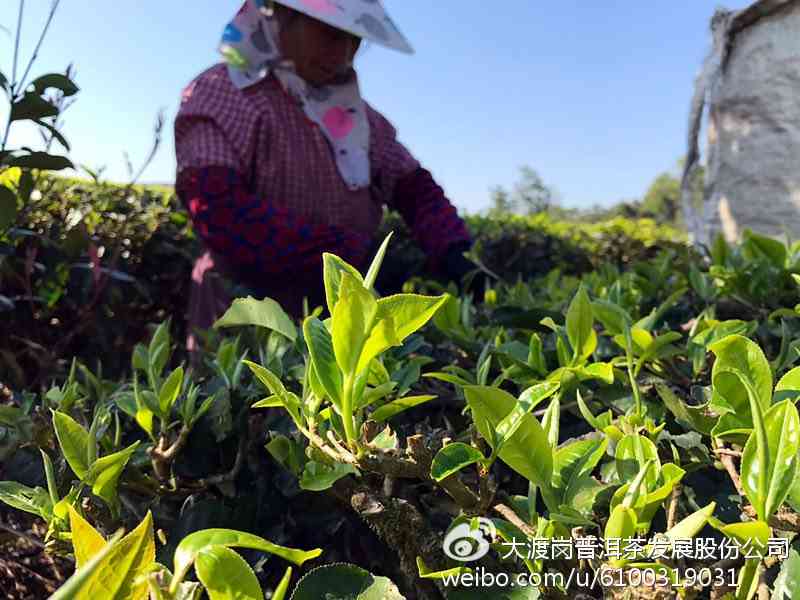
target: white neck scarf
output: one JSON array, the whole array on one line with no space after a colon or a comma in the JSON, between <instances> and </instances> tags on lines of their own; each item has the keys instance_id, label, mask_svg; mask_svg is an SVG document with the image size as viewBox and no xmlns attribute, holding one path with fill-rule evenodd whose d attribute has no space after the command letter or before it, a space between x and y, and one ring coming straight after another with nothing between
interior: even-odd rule
<instances>
[{"instance_id":1,"label":"white neck scarf","mask_svg":"<svg viewBox=\"0 0 800 600\"><path fill-rule=\"evenodd\" d=\"M352 191L368 187L370 182L369 139L370 131L365 104L360 93L357 76L351 65L338 81L319 87L314 87L298 76L292 63L280 54L278 19L264 7L264 0L247 0L226 28L220 46L220 51L226 60L231 81L241 90L274 74L287 93L294 98L310 120L317 123L328 141L342 179Z\"/></svg>"}]
</instances>

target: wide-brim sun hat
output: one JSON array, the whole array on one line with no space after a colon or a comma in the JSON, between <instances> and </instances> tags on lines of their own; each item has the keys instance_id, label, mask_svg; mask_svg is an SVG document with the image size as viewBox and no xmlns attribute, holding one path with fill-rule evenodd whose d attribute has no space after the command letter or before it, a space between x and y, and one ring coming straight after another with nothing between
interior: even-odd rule
<instances>
[{"instance_id":1,"label":"wide-brim sun hat","mask_svg":"<svg viewBox=\"0 0 800 600\"><path fill-rule=\"evenodd\" d=\"M274 2L304 14L336 28L383 46L410 54L414 53L413 47L389 16L380 0L274 0ZM267 9L272 0L256 0L256 3Z\"/></svg>"}]
</instances>

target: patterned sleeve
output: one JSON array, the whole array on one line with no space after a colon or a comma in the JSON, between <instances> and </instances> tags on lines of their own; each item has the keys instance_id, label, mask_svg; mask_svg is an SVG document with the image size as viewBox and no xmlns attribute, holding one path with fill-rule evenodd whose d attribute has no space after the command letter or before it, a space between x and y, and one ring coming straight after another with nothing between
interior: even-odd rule
<instances>
[{"instance_id":1,"label":"patterned sleeve","mask_svg":"<svg viewBox=\"0 0 800 600\"><path fill-rule=\"evenodd\" d=\"M459 216L456 209L447 198L442 188L437 184L429 171L423 168L397 138L396 130L390 122L374 109L370 109L375 149L372 156L373 166L373 177L385 203L391 208L399 212L411 230L414 237L429 257L428 268L439 270L441 261L448 250L454 247L466 249L473 241L464 222Z\"/></svg>"},{"instance_id":2,"label":"patterned sleeve","mask_svg":"<svg viewBox=\"0 0 800 600\"><path fill-rule=\"evenodd\" d=\"M369 239L365 236L324 225L310 223L287 210L258 197L250 191L241 174L229 167L210 166L202 168L188 167L181 171L176 182L176 191L190 214L197 234L210 248L225 258L230 266L249 280L257 281L272 275L284 275L315 270L321 268L323 252L331 252L359 268L365 260Z\"/></svg>"}]
</instances>

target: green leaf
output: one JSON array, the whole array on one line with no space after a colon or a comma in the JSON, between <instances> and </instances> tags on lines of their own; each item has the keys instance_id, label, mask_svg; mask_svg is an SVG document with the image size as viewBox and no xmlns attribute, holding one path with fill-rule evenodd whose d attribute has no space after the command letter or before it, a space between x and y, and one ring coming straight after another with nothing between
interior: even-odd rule
<instances>
[{"instance_id":1,"label":"green leaf","mask_svg":"<svg viewBox=\"0 0 800 600\"><path fill-rule=\"evenodd\" d=\"M749 339L739 335L730 335L711 345L710 350L717 356L712 371L712 382L714 389L738 416L745 418L752 416L749 398L745 387L739 382L739 376L750 385L756 394L756 399L762 411L766 411L772 401L772 374L769 364L760 347Z\"/></svg>"},{"instance_id":2,"label":"green leaf","mask_svg":"<svg viewBox=\"0 0 800 600\"><path fill-rule=\"evenodd\" d=\"M378 299L378 319L392 318L397 339L401 343L410 335L422 328L436 313L444 304L448 298L447 294L436 297L425 296L412 294L399 294Z\"/></svg>"},{"instance_id":3,"label":"green leaf","mask_svg":"<svg viewBox=\"0 0 800 600\"><path fill-rule=\"evenodd\" d=\"M343 373L350 375L354 375L367 365L374 355L360 364L360 359L367 337L371 330L377 309L377 302L372 293L365 288L361 282L344 271L341 275L339 299L334 307L332 323L332 339L334 352L337 364Z\"/></svg>"},{"instance_id":4,"label":"green leaf","mask_svg":"<svg viewBox=\"0 0 800 600\"><path fill-rule=\"evenodd\" d=\"M424 579L441 579L448 578L472 572L471 568L463 566L434 572L425 564L422 558L418 556L416 560L419 576Z\"/></svg>"},{"instance_id":5,"label":"green leaf","mask_svg":"<svg viewBox=\"0 0 800 600\"><path fill-rule=\"evenodd\" d=\"M235 552L222 545L206 548L197 553L195 561L195 566L198 578L203 584L210 600L263 600L264 596L254 572L245 560Z\"/></svg>"},{"instance_id":6,"label":"green leaf","mask_svg":"<svg viewBox=\"0 0 800 600\"><path fill-rule=\"evenodd\" d=\"M32 81L30 85L34 87L36 94L43 95L46 90L50 88L54 88L59 90L67 97L75 95L80 90L73 81L63 74L57 73L50 73L39 77Z\"/></svg>"},{"instance_id":7,"label":"green leaf","mask_svg":"<svg viewBox=\"0 0 800 600\"><path fill-rule=\"evenodd\" d=\"M568 339L573 350L573 364L579 364L588 359L597 347L597 337L593 327L593 317L592 306L585 288L581 285L570 305L566 317L566 327Z\"/></svg>"},{"instance_id":8,"label":"green leaf","mask_svg":"<svg viewBox=\"0 0 800 600\"><path fill-rule=\"evenodd\" d=\"M91 465L85 481L92 486L92 492L112 507L116 507L118 501L117 494L117 483L119 478L133 453L134 453L140 442L136 441L125 449L98 459Z\"/></svg>"},{"instance_id":9,"label":"green leaf","mask_svg":"<svg viewBox=\"0 0 800 600\"><path fill-rule=\"evenodd\" d=\"M304 320L303 328L304 334L316 375L332 402L337 406L341 406L343 382L341 373L336 362L330 333L323 323L316 317L309 317Z\"/></svg>"},{"instance_id":10,"label":"green leaf","mask_svg":"<svg viewBox=\"0 0 800 600\"><path fill-rule=\"evenodd\" d=\"M608 443L607 438L583 440L570 443L560 448L555 452L553 462L553 487L558 491L560 502L569 506L583 485L591 475L592 471L604 456Z\"/></svg>"},{"instance_id":11,"label":"green leaf","mask_svg":"<svg viewBox=\"0 0 800 600\"><path fill-rule=\"evenodd\" d=\"M787 372L778 382L775 387L775 394L773 398L773 404L782 400L789 399L793 401L797 400L800 395L800 367L796 367Z\"/></svg>"},{"instance_id":12,"label":"green leaf","mask_svg":"<svg viewBox=\"0 0 800 600\"><path fill-rule=\"evenodd\" d=\"M221 318L216 321L213 326L215 329L239 326L253 325L277 332L294 342L297 337L297 330L292 320L278 302L270 298L265 298L260 301L248 295L248 297L235 299L230 307Z\"/></svg>"},{"instance_id":13,"label":"green leaf","mask_svg":"<svg viewBox=\"0 0 800 600\"><path fill-rule=\"evenodd\" d=\"M559 382L545 382L533 386L527 389L523 392L513 408L509 413L498 425L496 429L498 442L500 448L512 437L522 423L525 416L529 414L544 400L556 393L560 386Z\"/></svg>"},{"instance_id":14,"label":"green leaf","mask_svg":"<svg viewBox=\"0 0 800 600\"><path fill-rule=\"evenodd\" d=\"M620 504L614 508L606 524L604 538L606 540L627 540L635 535L637 522L635 513L632 509ZM621 566L626 562L625 559L613 559L609 561L612 566ZM624 548L624 542L620 545Z\"/></svg>"},{"instance_id":15,"label":"green leaf","mask_svg":"<svg viewBox=\"0 0 800 600\"><path fill-rule=\"evenodd\" d=\"M121 532L115 535L98 554L93 557L90 561L75 571L65 583L51 596L49 600L91 600L87 592L88 587L98 574L107 568L108 561L111 556L118 554L122 536Z\"/></svg>"},{"instance_id":16,"label":"green leaf","mask_svg":"<svg viewBox=\"0 0 800 600\"><path fill-rule=\"evenodd\" d=\"M159 394L158 404L162 418L168 421L172 408L180 393L183 382L184 372L182 367L178 367L171 373L161 387Z\"/></svg>"},{"instance_id":17,"label":"green leaf","mask_svg":"<svg viewBox=\"0 0 800 600\"><path fill-rule=\"evenodd\" d=\"M103 558L76 594L63 596L72 600L93 600L100 597L106 600L143 600L147 598L147 583L143 577L155 561L155 548L152 516L150 511L138 526L117 543L110 542L83 567L90 571L99 557Z\"/></svg>"},{"instance_id":18,"label":"green leaf","mask_svg":"<svg viewBox=\"0 0 800 600\"><path fill-rule=\"evenodd\" d=\"M371 290L373 287L385 255L389 242L393 235L393 232L389 232L382 243L373 259L369 268L363 284L367 290Z\"/></svg>"},{"instance_id":19,"label":"green leaf","mask_svg":"<svg viewBox=\"0 0 800 600\"><path fill-rule=\"evenodd\" d=\"M794 594L796 589L800 589L800 554L792 547L789 552L789 558L782 563L780 572L775 581L771 600L791 600Z\"/></svg>"},{"instance_id":20,"label":"green leaf","mask_svg":"<svg viewBox=\"0 0 800 600\"><path fill-rule=\"evenodd\" d=\"M275 589L271 600L284 600L287 596L288 591L291 580L293 570L291 566L287 568L283 577Z\"/></svg>"},{"instance_id":21,"label":"green leaf","mask_svg":"<svg viewBox=\"0 0 800 600\"><path fill-rule=\"evenodd\" d=\"M11 110L10 121L27 120L38 120L44 118L53 117L58 115L59 111L57 107L37 93L30 92L26 92L22 98L12 103Z\"/></svg>"},{"instance_id":22,"label":"green leaf","mask_svg":"<svg viewBox=\"0 0 800 600\"><path fill-rule=\"evenodd\" d=\"M285 547L274 544L258 536L244 532L227 529L206 529L189 534L181 540L174 553L174 569L175 579L182 580L193 563L198 553L211 547L218 546L245 548L271 553L301 567L306 561L316 558L322 554L322 549L316 549L309 551L304 551Z\"/></svg>"},{"instance_id":23,"label":"green leaf","mask_svg":"<svg viewBox=\"0 0 800 600\"><path fill-rule=\"evenodd\" d=\"M707 414L708 410L708 404L697 406L691 406L676 396L674 392L666 385L658 381L655 386L660 397L670 412L688 428L696 430L706 435L710 434L717 420L716 418Z\"/></svg>"},{"instance_id":24,"label":"green leaf","mask_svg":"<svg viewBox=\"0 0 800 600\"><path fill-rule=\"evenodd\" d=\"M106 541L94 527L90 524L70 505L68 508L70 525L71 539L75 556L76 566L79 569L90 561L95 556L102 551L106 545Z\"/></svg>"},{"instance_id":25,"label":"green leaf","mask_svg":"<svg viewBox=\"0 0 800 600\"><path fill-rule=\"evenodd\" d=\"M434 395L419 395L417 396L407 396L388 403L382 406L371 413L370 419L377 422L383 422L409 409L420 405L438 397Z\"/></svg>"},{"instance_id":26,"label":"green leaf","mask_svg":"<svg viewBox=\"0 0 800 600\"><path fill-rule=\"evenodd\" d=\"M646 479L648 490L656 483L661 466L656 446L651 440L638 434L627 434L617 445L615 454L618 475L621 481L630 481L635 477L649 460L654 461L655 467L649 470Z\"/></svg>"},{"instance_id":27,"label":"green leaf","mask_svg":"<svg viewBox=\"0 0 800 600\"><path fill-rule=\"evenodd\" d=\"M797 474L797 456L800 449L800 418L796 407L789 399L771 407L764 416L764 423L767 433L768 448L765 454L757 452L758 438L755 431L749 438L742 455L742 484L750 500L756 509L760 520L765 521L776 512L786 498ZM763 456L766 456L767 464L763 464ZM764 488L762 482L762 477L766 480Z\"/></svg>"},{"instance_id":28,"label":"green leaf","mask_svg":"<svg viewBox=\"0 0 800 600\"><path fill-rule=\"evenodd\" d=\"M680 521L662 535L672 541L690 539L694 538L703 528L713 514L716 507L716 503L712 502L711 503Z\"/></svg>"},{"instance_id":29,"label":"green leaf","mask_svg":"<svg viewBox=\"0 0 800 600\"><path fill-rule=\"evenodd\" d=\"M320 567L312 570L300 580L290 600L293 600L372 600L405 600L395 585L388 578L375 576L355 565L340 563Z\"/></svg>"},{"instance_id":30,"label":"green leaf","mask_svg":"<svg viewBox=\"0 0 800 600\"><path fill-rule=\"evenodd\" d=\"M760 255L768 259L776 269L784 269L786 264L787 254L787 250L785 245L779 241L766 236L756 234L749 230L745 230L742 246L746 256L751 259Z\"/></svg>"},{"instance_id":31,"label":"green leaf","mask_svg":"<svg viewBox=\"0 0 800 600\"><path fill-rule=\"evenodd\" d=\"M70 416L58 411L53 411L53 426L62 452L71 469L79 479L83 480L87 474L89 469L87 462L89 438L88 432Z\"/></svg>"},{"instance_id":32,"label":"green leaf","mask_svg":"<svg viewBox=\"0 0 800 600\"><path fill-rule=\"evenodd\" d=\"M533 415L527 414L523 418L515 434L504 443L498 454L499 458L517 472L541 488L546 486L549 490L553 471L553 458L546 434L539 423ZM477 386L466 386L464 392L477 428L483 438L492 446L497 427L501 422L516 406L517 400L505 391L493 387Z\"/></svg>"},{"instance_id":33,"label":"green leaf","mask_svg":"<svg viewBox=\"0 0 800 600\"><path fill-rule=\"evenodd\" d=\"M71 169L75 167L70 160L63 156L53 155L46 152L30 152L30 153L13 157L7 163L9 166L27 169L37 169L42 170L57 171L69 168Z\"/></svg>"},{"instance_id":34,"label":"green leaf","mask_svg":"<svg viewBox=\"0 0 800 600\"><path fill-rule=\"evenodd\" d=\"M473 447L463 443L455 442L447 445L440 449L435 456L431 465L431 476L435 481L439 482L468 466L484 460L484 456L480 451Z\"/></svg>"},{"instance_id":35,"label":"green leaf","mask_svg":"<svg viewBox=\"0 0 800 600\"><path fill-rule=\"evenodd\" d=\"M614 303L603 300L596 300L591 302L592 311L595 318L602 323L607 333L613 336L623 334L626 328L630 326L632 321L630 317L624 309Z\"/></svg>"},{"instance_id":36,"label":"green leaf","mask_svg":"<svg viewBox=\"0 0 800 600\"><path fill-rule=\"evenodd\" d=\"M0 232L1 232L7 229L15 222L17 214L17 197L14 191L3 185L0 185Z\"/></svg>"},{"instance_id":37,"label":"green leaf","mask_svg":"<svg viewBox=\"0 0 800 600\"><path fill-rule=\"evenodd\" d=\"M356 470L351 464L336 463L332 466L317 461L309 460L305 465L299 482L301 489L318 492L330 489L337 480L352 474L357 474Z\"/></svg>"},{"instance_id":38,"label":"green leaf","mask_svg":"<svg viewBox=\"0 0 800 600\"><path fill-rule=\"evenodd\" d=\"M335 306L339 299L341 279L342 273L348 273L359 281L363 283L363 278L359 271L336 255L326 252L322 254L323 262L323 277L326 294L326 301L329 312L332 316Z\"/></svg>"},{"instance_id":39,"label":"green leaf","mask_svg":"<svg viewBox=\"0 0 800 600\"><path fill-rule=\"evenodd\" d=\"M48 492L41 487L31 488L13 481L0 481L0 501L16 509L23 511L42 517L44 512L52 503Z\"/></svg>"}]
</instances>

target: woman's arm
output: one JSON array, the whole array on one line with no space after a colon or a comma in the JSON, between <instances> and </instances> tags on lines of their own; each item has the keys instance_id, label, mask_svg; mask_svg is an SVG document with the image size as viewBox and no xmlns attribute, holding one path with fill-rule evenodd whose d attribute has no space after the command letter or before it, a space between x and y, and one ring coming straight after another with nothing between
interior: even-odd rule
<instances>
[{"instance_id":1,"label":"woman's arm","mask_svg":"<svg viewBox=\"0 0 800 600\"><path fill-rule=\"evenodd\" d=\"M463 220L459 217L456 209L446 197L443 190L435 181L429 171L420 167L396 182L389 206L399 212L412 231L415 238L429 258L428 266L435 271L449 270L446 257L456 251L460 254L471 246L472 239Z\"/></svg>"},{"instance_id":2,"label":"woman's arm","mask_svg":"<svg viewBox=\"0 0 800 600\"><path fill-rule=\"evenodd\" d=\"M255 280L272 275L284 275L321 268L323 252L332 252L357 267L364 261L370 239L365 236L333 227L312 223L290 211L252 193L241 174L236 169L221 166L188 167L181 171L176 182L176 191L192 218L195 230L201 239L213 250L224 257L232 268Z\"/></svg>"}]
</instances>

